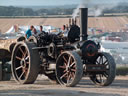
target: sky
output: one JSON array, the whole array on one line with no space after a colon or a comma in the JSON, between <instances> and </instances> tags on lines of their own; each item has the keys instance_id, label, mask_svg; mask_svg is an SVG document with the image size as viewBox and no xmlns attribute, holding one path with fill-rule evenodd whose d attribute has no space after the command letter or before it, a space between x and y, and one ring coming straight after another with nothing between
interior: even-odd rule
<instances>
[{"instance_id":1,"label":"sky","mask_svg":"<svg viewBox=\"0 0 128 96\"><path fill-rule=\"evenodd\" d=\"M42 6L53 5L51 6L58 5L65 5L76 4L80 4L81 1L85 2L90 1L94 3L108 3L123 2L128 2L128 0L0 0L0 5L3 6L22 6L20 5L25 6L34 6L32 5L38 6Z\"/></svg>"}]
</instances>

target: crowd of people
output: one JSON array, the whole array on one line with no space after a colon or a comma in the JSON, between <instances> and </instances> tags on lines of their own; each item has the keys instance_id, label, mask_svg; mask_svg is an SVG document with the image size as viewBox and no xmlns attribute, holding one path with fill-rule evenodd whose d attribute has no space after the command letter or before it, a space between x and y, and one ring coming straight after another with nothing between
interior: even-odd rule
<instances>
[{"instance_id":1,"label":"crowd of people","mask_svg":"<svg viewBox=\"0 0 128 96\"><path fill-rule=\"evenodd\" d=\"M38 33L36 29L36 27L35 29L33 25L31 25L29 29L25 32L25 38L28 39L29 39L30 36L35 35ZM65 32L69 31L69 29L68 24L62 26L62 30L60 31ZM43 33L41 32L45 33L44 29L43 31L43 26L40 26L40 33Z\"/></svg>"},{"instance_id":2,"label":"crowd of people","mask_svg":"<svg viewBox=\"0 0 128 96\"><path fill-rule=\"evenodd\" d=\"M37 33L36 27L35 29L33 25L31 25L29 29L25 32L25 38L29 39L30 36L38 34ZM40 33L44 32L43 33L46 31L43 31L43 26L40 26Z\"/></svg>"}]
</instances>

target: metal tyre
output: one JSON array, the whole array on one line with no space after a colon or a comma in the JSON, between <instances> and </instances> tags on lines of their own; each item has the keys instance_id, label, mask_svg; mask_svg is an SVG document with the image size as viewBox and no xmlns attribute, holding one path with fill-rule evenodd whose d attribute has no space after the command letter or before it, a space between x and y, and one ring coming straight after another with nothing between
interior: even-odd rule
<instances>
[{"instance_id":1,"label":"metal tyre","mask_svg":"<svg viewBox=\"0 0 128 96\"><path fill-rule=\"evenodd\" d=\"M35 82L33 81L35 81L37 77L39 72L39 68L40 60L39 54L37 50L32 50L33 47L36 47L34 43L26 42L27 43L22 42L18 42L15 46L13 50L12 57L12 73L15 80L16 81L19 83L24 84L31 84Z\"/></svg>"},{"instance_id":2,"label":"metal tyre","mask_svg":"<svg viewBox=\"0 0 128 96\"><path fill-rule=\"evenodd\" d=\"M71 51L72 52L68 51L65 51L67 52L63 52L58 58L56 64L56 74L58 81L61 85L64 85L68 87L72 87L76 85L81 80L83 73L83 67L80 56L75 52Z\"/></svg>"},{"instance_id":3,"label":"metal tyre","mask_svg":"<svg viewBox=\"0 0 128 96\"><path fill-rule=\"evenodd\" d=\"M95 62L95 64L105 65L106 67L106 71L101 74L96 74L91 76L90 78L93 82L95 84L101 86L108 86L109 85L114 81L116 73L116 66L115 62L113 58L109 53L106 53L102 52L104 53L99 53L97 58Z\"/></svg>"}]
</instances>

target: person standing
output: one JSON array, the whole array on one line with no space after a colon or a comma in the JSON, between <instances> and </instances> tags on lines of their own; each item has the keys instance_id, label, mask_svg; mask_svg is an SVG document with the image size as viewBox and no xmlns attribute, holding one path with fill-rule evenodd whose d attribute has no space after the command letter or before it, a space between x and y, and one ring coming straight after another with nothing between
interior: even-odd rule
<instances>
[{"instance_id":1,"label":"person standing","mask_svg":"<svg viewBox=\"0 0 128 96\"><path fill-rule=\"evenodd\" d=\"M25 38L29 39L30 36L32 36L32 30L34 29L34 25L33 27L31 24L30 29L27 30L25 34Z\"/></svg>"}]
</instances>

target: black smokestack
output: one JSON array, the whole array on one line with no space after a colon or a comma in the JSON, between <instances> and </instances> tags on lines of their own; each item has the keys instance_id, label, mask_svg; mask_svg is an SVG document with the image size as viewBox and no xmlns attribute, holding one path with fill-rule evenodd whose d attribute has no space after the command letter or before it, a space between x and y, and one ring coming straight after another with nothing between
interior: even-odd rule
<instances>
[{"instance_id":1,"label":"black smokestack","mask_svg":"<svg viewBox=\"0 0 128 96\"><path fill-rule=\"evenodd\" d=\"M87 35L88 27L87 29L88 25L88 8L80 8L80 41L82 41L87 40L88 34Z\"/></svg>"}]
</instances>

